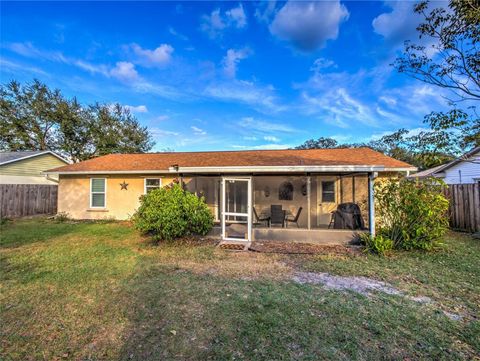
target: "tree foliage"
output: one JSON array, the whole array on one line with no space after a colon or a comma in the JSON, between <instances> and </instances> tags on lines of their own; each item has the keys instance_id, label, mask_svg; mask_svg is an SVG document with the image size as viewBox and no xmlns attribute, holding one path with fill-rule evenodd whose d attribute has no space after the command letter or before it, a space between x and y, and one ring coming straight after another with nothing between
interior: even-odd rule
<instances>
[{"instance_id":1,"label":"tree foliage","mask_svg":"<svg viewBox=\"0 0 480 361\"><path fill-rule=\"evenodd\" d=\"M448 209L449 203L443 193L444 182L433 178L422 181L415 181L391 178L382 182L375 182L375 207L377 215L377 231L378 235L393 242L393 249L431 249L438 242L448 229Z\"/></svg>"},{"instance_id":2,"label":"tree foliage","mask_svg":"<svg viewBox=\"0 0 480 361\"><path fill-rule=\"evenodd\" d=\"M447 162L459 156L475 146L480 146L480 118L475 107L480 99L480 8L478 0L450 0L449 9L440 7L430 10L429 1L422 1L414 6L414 11L424 19L417 29L419 35L427 46L406 42L404 52L393 64L397 71L434 86L451 90L455 96L450 102L452 108L445 112L432 112L424 117L424 123L428 124L431 130L412 134L405 129L400 129L377 140L362 143L340 144L335 139L327 138L311 139L296 148L301 149L355 147L366 146L423 169L433 167Z\"/></svg>"},{"instance_id":3,"label":"tree foliage","mask_svg":"<svg viewBox=\"0 0 480 361\"><path fill-rule=\"evenodd\" d=\"M59 90L52 90L38 80L23 86L15 80L0 87L0 149L13 151L26 150L51 150L77 161L88 159L92 157L112 153L135 152L144 152L150 150L154 144L146 127L142 127L128 109L118 104L112 106L98 103L91 105L84 106L78 102L76 98L68 99L63 96Z\"/></svg>"}]
</instances>

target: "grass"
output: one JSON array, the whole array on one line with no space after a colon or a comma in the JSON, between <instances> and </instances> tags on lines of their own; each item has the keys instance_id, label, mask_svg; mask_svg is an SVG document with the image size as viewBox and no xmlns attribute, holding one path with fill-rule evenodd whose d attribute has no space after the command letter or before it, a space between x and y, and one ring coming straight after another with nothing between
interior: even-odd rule
<instances>
[{"instance_id":1,"label":"grass","mask_svg":"<svg viewBox=\"0 0 480 361\"><path fill-rule=\"evenodd\" d=\"M42 219L10 222L2 226L0 236L0 280L1 358L5 360L71 359L168 360L243 359L247 360L390 359L471 359L479 356L480 325L477 316L480 310L480 243L467 236L453 233L446 239L445 249L434 253L400 253L388 258L372 256L297 256L224 252L211 245L199 246L171 243L157 246L144 239L126 223L57 223ZM407 294L429 296L435 301L425 306L402 297L379 294L368 297L350 292L329 291L319 286L295 284L290 277L297 270L324 272L341 275L362 275L390 282ZM450 320L443 311L462 314L461 321Z\"/></svg>"}]
</instances>

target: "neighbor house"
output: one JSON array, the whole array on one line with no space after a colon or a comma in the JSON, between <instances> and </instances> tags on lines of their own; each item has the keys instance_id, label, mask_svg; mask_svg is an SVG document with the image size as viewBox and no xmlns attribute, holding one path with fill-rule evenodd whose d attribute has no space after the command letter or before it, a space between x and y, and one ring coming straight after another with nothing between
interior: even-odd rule
<instances>
[{"instance_id":1,"label":"neighbor house","mask_svg":"<svg viewBox=\"0 0 480 361\"><path fill-rule=\"evenodd\" d=\"M458 158L446 164L422 171L411 175L410 178L422 179L424 178L431 177L440 178L448 184L474 184L480 182L480 147L477 147Z\"/></svg>"},{"instance_id":2,"label":"neighbor house","mask_svg":"<svg viewBox=\"0 0 480 361\"><path fill-rule=\"evenodd\" d=\"M12 152L0 152L0 184L33 184L56 185L58 182L58 175L48 175L43 172L49 169L62 166L70 163L52 151L14 151Z\"/></svg>"},{"instance_id":3,"label":"neighbor house","mask_svg":"<svg viewBox=\"0 0 480 361\"><path fill-rule=\"evenodd\" d=\"M201 152L175 152L140 154L113 154L49 170L47 175L59 177L58 211L67 213L75 219L128 219L139 205L140 196L152 190L177 181L188 190L204 197L215 218L216 224L215 231L225 239L246 242L256 239L292 239L297 241L328 240L346 241L352 239L354 232L373 229L374 220L373 193L373 179L378 176L386 176L393 173L415 171L415 167L367 148L350 149L272 150ZM340 204L348 204L342 210L354 210L358 225L348 230L333 218Z\"/></svg>"}]
</instances>

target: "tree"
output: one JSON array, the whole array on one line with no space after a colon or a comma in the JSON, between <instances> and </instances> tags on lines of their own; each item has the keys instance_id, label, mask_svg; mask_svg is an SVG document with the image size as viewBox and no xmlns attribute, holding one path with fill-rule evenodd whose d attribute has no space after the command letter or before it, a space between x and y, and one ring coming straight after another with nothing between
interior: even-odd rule
<instances>
[{"instance_id":1,"label":"tree","mask_svg":"<svg viewBox=\"0 0 480 361\"><path fill-rule=\"evenodd\" d=\"M132 115L128 109L118 104L112 106L98 103L91 105L84 106L78 102L76 98L66 99L59 90L52 90L38 80L23 86L15 80L0 87L0 149L5 150L51 150L77 161L88 159L95 156L113 153L145 152L151 149L154 144L146 127L142 127L136 118Z\"/></svg>"},{"instance_id":2,"label":"tree","mask_svg":"<svg viewBox=\"0 0 480 361\"><path fill-rule=\"evenodd\" d=\"M425 116L424 122L430 125L433 134L429 138L444 139L445 136L454 143L448 146L453 153L458 155L468 149L480 145L480 118L476 110L476 105L480 100L480 3L476 0L451 0L449 4L450 9L438 8L428 11L429 1L422 1L414 7L414 11L424 17L424 22L417 27L420 38L426 38L432 45L428 47L406 41L403 55L396 59L393 65L398 71L423 82L442 88L450 90L455 98L450 99L451 110L446 112L433 112ZM473 104L464 109L458 108L466 102Z\"/></svg>"},{"instance_id":3,"label":"tree","mask_svg":"<svg viewBox=\"0 0 480 361\"><path fill-rule=\"evenodd\" d=\"M338 143L335 139L329 138L321 137L317 139L311 139L306 141L302 144L294 148L297 149L317 149L334 148L338 147Z\"/></svg>"}]
</instances>

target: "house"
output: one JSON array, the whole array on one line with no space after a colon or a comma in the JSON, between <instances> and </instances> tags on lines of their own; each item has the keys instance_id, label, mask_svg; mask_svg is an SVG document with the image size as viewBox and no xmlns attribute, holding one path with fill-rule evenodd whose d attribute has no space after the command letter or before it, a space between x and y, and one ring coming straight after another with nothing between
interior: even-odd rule
<instances>
[{"instance_id":1,"label":"house","mask_svg":"<svg viewBox=\"0 0 480 361\"><path fill-rule=\"evenodd\" d=\"M12 152L0 152L0 184L33 184L56 185L58 181L58 175L47 175L43 172L51 168L63 166L70 163L52 151L14 151Z\"/></svg>"},{"instance_id":2,"label":"house","mask_svg":"<svg viewBox=\"0 0 480 361\"><path fill-rule=\"evenodd\" d=\"M480 147L477 147L458 158L446 164L442 165L416 173L410 176L410 178L422 179L429 177L434 177L443 179L448 184L472 184L480 182Z\"/></svg>"},{"instance_id":3,"label":"house","mask_svg":"<svg viewBox=\"0 0 480 361\"><path fill-rule=\"evenodd\" d=\"M363 219L370 229L374 229L373 181L376 176L383 176L396 172L407 172L417 170L413 166L384 155L369 148L350 149L274 150L229 151L209 152L175 152L140 154L113 154L49 170L47 174L59 177L58 211L67 213L75 219L100 219L105 218L128 219L139 205L140 196L174 181L180 182L188 190L204 196L217 224L215 229L224 239L248 242L254 239L293 239L297 241L329 240L346 241L352 239L355 231L332 229L332 214L340 204L349 202L358 205ZM279 214L283 215L284 219L277 219Z\"/></svg>"}]
</instances>

